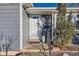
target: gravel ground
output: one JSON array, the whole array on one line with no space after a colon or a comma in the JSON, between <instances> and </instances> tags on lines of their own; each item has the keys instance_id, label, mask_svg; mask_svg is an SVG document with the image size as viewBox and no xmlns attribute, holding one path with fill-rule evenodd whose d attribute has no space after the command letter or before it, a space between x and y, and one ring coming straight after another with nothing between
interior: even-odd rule
<instances>
[{"instance_id":1,"label":"gravel ground","mask_svg":"<svg viewBox=\"0 0 79 59\"><path fill-rule=\"evenodd\" d=\"M42 53L42 52L35 53L37 52L33 53L35 52L31 53L33 52L29 53L30 52L21 54L21 56L49 56L49 54L45 52ZM63 52L53 52L52 51L51 56L63 56ZM79 52L64 52L66 53L70 56L79 56Z\"/></svg>"}]
</instances>

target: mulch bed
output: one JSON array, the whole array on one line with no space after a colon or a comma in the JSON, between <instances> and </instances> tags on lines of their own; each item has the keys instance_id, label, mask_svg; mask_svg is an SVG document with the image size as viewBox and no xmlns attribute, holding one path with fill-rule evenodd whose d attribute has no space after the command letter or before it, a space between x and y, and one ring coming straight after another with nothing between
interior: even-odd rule
<instances>
[{"instance_id":1,"label":"mulch bed","mask_svg":"<svg viewBox=\"0 0 79 59\"><path fill-rule=\"evenodd\" d=\"M79 51L79 47L77 46L72 46L74 47L70 46L68 47L67 47L63 50L66 51Z\"/></svg>"},{"instance_id":2,"label":"mulch bed","mask_svg":"<svg viewBox=\"0 0 79 59\"><path fill-rule=\"evenodd\" d=\"M79 56L79 46L70 46L66 47L63 51L62 49L60 52L53 52L52 55L55 56L62 56L64 52L65 53L66 53L70 56Z\"/></svg>"},{"instance_id":3,"label":"mulch bed","mask_svg":"<svg viewBox=\"0 0 79 59\"><path fill-rule=\"evenodd\" d=\"M63 56L63 53L66 53L70 56L79 56L79 46L69 46L67 47L63 50L61 50L57 52L55 52L55 51L51 53L51 56ZM39 52L35 53L37 52L28 52L27 54L27 52L20 55L25 56L23 55L28 56L48 56L48 52L42 52L44 53Z\"/></svg>"}]
</instances>

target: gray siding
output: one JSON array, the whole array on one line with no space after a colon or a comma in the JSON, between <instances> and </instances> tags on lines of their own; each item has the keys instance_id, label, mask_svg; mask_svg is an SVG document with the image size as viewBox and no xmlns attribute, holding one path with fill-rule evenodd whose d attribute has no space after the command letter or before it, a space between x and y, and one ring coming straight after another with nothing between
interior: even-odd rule
<instances>
[{"instance_id":1,"label":"gray siding","mask_svg":"<svg viewBox=\"0 0 79 59\"><path fill-rule=\"evenodd\" d=\"M20 8L19 8L19 4L14 4L13 2L12 4L6 3L6 4L0 4L0 39L2 39L0 40L1 44L0 46L1 46L1 48L2 50L5 50L5 49L2 49L3 47L2 46L3 44L5 44L6 40L9 42L7 44L10 44L10 47L9 50L20 50L20 38L19 37L20 37ZM1 35L3 36L3 38L1 38ZM10 39L13 41L10 41ZM12 43L10 44L10 42ZM2 40L2 41L1 40Z\"/></svg>"},{"instance_id":2,"label":"gray siding","mask_svg":"<svg viewBox=\"0 0 79 59\"><path fill-rule=\"evenodd\" d=\"M29 32L29 26L28 28L29 24L29 19L27 14L23 8L23 49L26 44L28 42L26 41L30 38L28 38Z\"/></svg>"}]
</instances>

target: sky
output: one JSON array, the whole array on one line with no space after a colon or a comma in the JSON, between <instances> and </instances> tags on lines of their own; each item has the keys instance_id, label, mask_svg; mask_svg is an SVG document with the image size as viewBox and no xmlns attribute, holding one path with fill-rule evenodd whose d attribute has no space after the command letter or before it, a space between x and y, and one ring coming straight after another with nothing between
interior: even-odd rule
<instances>
[{"instance_id":1,"label":"sky","mask_svg":"<svg viewBox=\"0 0 79 59\"><path fill-rule=\"evenodd\" d=\"M36 7L57 7L57 3L33 3L33 6Z\"/></svg>"},{"instance_id":2,"label":"sky","mask_svg":"<svg viewBox=\"0 0 79 59\"><path fill-rule=\"evenodd\" d=\"M33 3L33 7L57 7L58 5L58 3ZM73 3L73 6L71 3L67 3L67 7L76 7L77 4L75 3Z\"/></svg>"}]
</instances>

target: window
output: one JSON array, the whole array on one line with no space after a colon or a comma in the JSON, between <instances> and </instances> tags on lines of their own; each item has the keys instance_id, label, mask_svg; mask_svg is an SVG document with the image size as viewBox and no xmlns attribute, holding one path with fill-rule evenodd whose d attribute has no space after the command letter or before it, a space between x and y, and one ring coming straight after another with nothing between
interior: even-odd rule
<instances>
[{"instance_id":1,"label":"window","mask_svg":"<svg viewBox=\"0 0 79 59\"><path fill-rule=\"evenodd\" d=\"M32 19L38 19L38 17L34 16L33 15Z\"/></svg>"}]
</instances>

